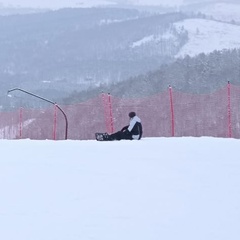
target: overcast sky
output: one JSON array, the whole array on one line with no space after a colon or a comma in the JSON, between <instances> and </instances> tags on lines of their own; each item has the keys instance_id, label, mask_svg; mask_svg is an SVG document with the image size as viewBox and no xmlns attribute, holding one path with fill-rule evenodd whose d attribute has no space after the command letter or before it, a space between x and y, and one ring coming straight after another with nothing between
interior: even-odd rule
<instances>
[{"instance_id":1,"label":"overcast sky","mask_svg":"<svg viewBox=\"0 0 240 240\"><path fill-rule=\"evenodd\" d=\"M26 7L30 7L53 8L69 7L84 6L93 6L97 4L111 3L115 2L128 3L126 2L133 3L137 3L141 5L143 4L164 5L177 5L183 2L183 0L131 0L124 0L126 1L120 0L0 0L0 4L5 7L10 6Z\"/></svg>"},{"instance_id":2,"label":"overcast sky","mask_svg":"<svg viewBox=\"0 0 240 240\"><path fill-rule=\"evenodd\" d=\"M70 6L77 5L75 4L79 1L75 0L0 0L1 5L5 6L11 6L30 7L59 7Z\"/></svg>"}]
</instances>

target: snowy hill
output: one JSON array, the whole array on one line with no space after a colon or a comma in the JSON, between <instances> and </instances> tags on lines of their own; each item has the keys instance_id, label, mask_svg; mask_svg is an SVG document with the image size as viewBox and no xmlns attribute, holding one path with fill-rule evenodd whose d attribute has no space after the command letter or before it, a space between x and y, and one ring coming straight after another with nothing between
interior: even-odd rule
<instances>
[{"instance_id":1,"label":"snowy hill","mask_svg":"<svg viewBox=\"0 0 240 240\"><path fill-rule=\"evenodd\" d=\"M213 20L200 19L196 19L188 19L181 21L177 22L173 24L179 34L182 33L187 32L188 36L188 41L180 50L175 56L176 58L180 57L184 57L185 55L194 56L203 53L207 54L217 50L229 49L240 48L240 26L221 22ZM176 41L176 37L169 31L167 31L163 34L155 35L148 35L138 41L134 42L129 46L132 48L143 47L149 44L159 44L159 50L161 41Z\"/></svg>"},{"instance_id":2,"label":"snowy hill","mask_svg":"<svg viewBox=\"0 0 240 240\"><path fill-rule=\"evenodd\" d=\"M188 35L189 39L187 43L182 48L176 57L181 57L187 55L194 56L200 53L209 53L215 50L229 49L240 48L240 26L219 22L209 20L199 19L189 19L182 21L174 24L180 33L183 28L188 31Z\"/></svg>"},{"instance_id":3,"label":"snowy hill","mask_svg":"<svg viewBox=\"0 0 240 240\"><path fill-rule=\"evenodd\" d=\"M240 48L240 25L208 20L212 17L218 19L222 19L229 22L233 18L237 22L239 4L227 3L201 3L201 1L180 1L116 0L85 0L75 1L57 0L47 1L13 0L8 3L20 7L58 8L71 7L75 9L63 9L56 11L48 11L43 14L32 14L19 17L15 14L10 17L2 17L0 27L4 36L1 43L1 65L0 69L1 83L0 98L3 106L10 105L9 100L6 96L7 90L15 86L23 88L59 102L68 97L74 90L83 91L103 85L108 85L126 80L156 70L163 64L169 64L179 57L183 57L187 54L193 56L202 53L209 53L216 50ZM162 14L150 14L146 11L142 11L145 5L153 5L153 9ZM205 19L195 18L203 15L194 15L192 11L196 13L201 10L209 16ZM183 5L187 13L191 12L191 15L182 14ZM2 1L2 6L7 6L6 2ZM179 7L167 7L168 4ZM189 20L189 16L195 17ZM230 13L232 18L227 17Z\"/></svg>"},{"instance_id":4,"label":"snowy hill","mask_svg":"<svg viewBox=\"0 0 240 240\"><path fill-rule=\"evenodd\" d=\"M140 141L100 142L92 141L59 141L1 140L0 177L1 196L0 201L0 238L6 240L77 240L81 239L104 240L154 240L158 239L171 240L227 240L238 240L240 233L240 210L239 206L240 198L239 186L240 182L239 140L229 139L199 138L146 138Z\"/></svg>"},{"instance_id":5,"label":"snowy hill","mask_svg":"<svg viewBox=\"0 0 240 240\"><path fill-rule=\"evenodd\" d=\"M228 2L224 3L211 3L207 5L199 7L195 12L201 12L208 16L212 16L214 19L229 22L234 21L240 23L240 1L239 4L227 3Z\"/></svg>"}]
</instances>

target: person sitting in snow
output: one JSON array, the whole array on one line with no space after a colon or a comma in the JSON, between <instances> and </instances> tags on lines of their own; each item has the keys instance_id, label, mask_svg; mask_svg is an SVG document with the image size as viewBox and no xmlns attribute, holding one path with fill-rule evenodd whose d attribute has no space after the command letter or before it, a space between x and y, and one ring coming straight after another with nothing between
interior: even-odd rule
<instances>
[{"instance_id":1,"label":"person sitting in snow","mask_svg":"<svg viewBox=\"0 0 240 240\"><path fill-rule=\"evenodd\" d=\"M135 112L130 112L129 115L130 121L129 125L122 128L121 131L108 135L107 136L107 140L111 141L114 140L123 140L121 139L130 140L140 140L142 136L142 128L141 119L137 116Z\"/></svg>"}]
</instances>

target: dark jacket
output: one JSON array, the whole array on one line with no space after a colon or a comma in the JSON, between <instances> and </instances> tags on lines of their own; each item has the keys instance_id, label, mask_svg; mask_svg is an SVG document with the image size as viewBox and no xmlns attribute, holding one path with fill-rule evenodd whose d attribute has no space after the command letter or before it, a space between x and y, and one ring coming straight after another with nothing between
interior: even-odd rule
<instances>
[{"instance_id":1,"label":"dark jacket","mask_svg":"<svg viewBox=\"0 0 240 240\"><path fill-rule=\"evenodd\" d=\"M142 127L141 120L139 117L135 116L134 117L130 119L130 124L122 129L121 131L125 132L125 131L129 132L130 135L131 133L132 139L139 140L141 139L143 131Z\"/></svg>"}]
</instances>

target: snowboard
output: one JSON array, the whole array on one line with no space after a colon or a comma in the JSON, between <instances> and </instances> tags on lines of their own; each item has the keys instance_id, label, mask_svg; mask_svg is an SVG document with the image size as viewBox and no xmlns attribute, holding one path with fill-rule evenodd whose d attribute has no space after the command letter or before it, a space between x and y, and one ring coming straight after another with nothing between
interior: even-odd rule
<instances>
[{"instance_id":1,"label":"snowboard","mask_svg":"<svg viewBox=\"0 0 240 240\"><path fill-rule=\"evenodd\" d=\"M106 133L95 133L95 137L97 141L109 141L108 137L110 136Z\"/></svg>"}]
</instances>

